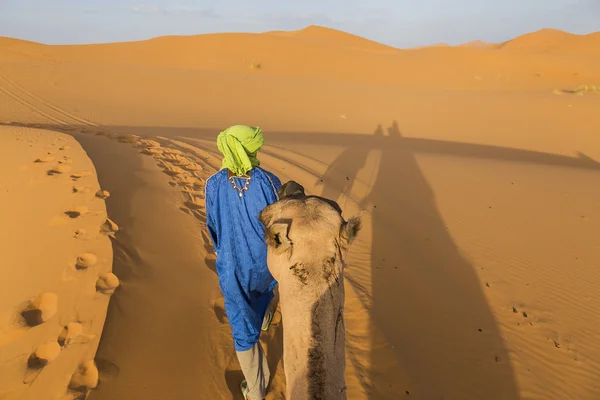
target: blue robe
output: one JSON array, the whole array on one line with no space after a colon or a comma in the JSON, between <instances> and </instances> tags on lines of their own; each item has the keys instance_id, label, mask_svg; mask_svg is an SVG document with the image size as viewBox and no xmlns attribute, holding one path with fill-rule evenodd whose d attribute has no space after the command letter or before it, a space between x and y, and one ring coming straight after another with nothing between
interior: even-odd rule
<instances>
[{"instance_id":1,"label":"blue robe","mask_svg":"<svg viewBox=\"0 0 600 400\"><path fill-rule=\"evenodd\" d=\"M277 283L268 270L267 265L267 248L264 237L264 228L257 215L267 206L278 200L277 192L281 185L280 180L273 174L256 166L249 173L251 179L248 188L240 197L238 191L233 188L228 176L228 169L222 169L207 180L205 190L207 227L217 256L216 266L221 290L225 300L225 310L231 326L236 351L247 351L258 342L263 319ZM247 179L233 177L237 188L243 188Z\"/></svg>"}]
</instances>

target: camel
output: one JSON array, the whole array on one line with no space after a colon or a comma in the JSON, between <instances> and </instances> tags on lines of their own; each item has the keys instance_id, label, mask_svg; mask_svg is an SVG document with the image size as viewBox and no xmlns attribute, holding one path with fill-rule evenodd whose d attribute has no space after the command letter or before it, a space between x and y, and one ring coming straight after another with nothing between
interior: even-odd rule
<instances>
[{"instance_id":1,"label":"camel","mask_svg":"<svg viewBox=\"0 0 600 400\"><path fill-rule=\"evenodd\" d=\"M346 399L345 372L344 281L344 258L350 245L361 228L360 217L354 217L345 222L338 204L331 200L316 196L307 196L302 186L292 180L280 187L278 201L268 206L260 213L259 218L265 228L265 239L268 247L267 266L278 283L283 326L284 346L283 358L286 381L286 399L291 400L339 400Z\"/></svg>"}]
</instances>

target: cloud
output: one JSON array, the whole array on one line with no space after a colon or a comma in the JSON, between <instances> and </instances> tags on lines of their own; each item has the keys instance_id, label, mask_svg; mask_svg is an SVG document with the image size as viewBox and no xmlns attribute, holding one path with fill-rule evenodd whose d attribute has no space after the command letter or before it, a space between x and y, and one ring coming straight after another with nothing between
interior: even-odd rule
<instances>
[{"instance_id":1,"label":"cloud","mask_svg":"<svg viewBox=\"0 0 600 400\"><path fill-rule=\"evenodd\" d=\"M142 4L140 5L136 5L131 8L131 11L138 14L157 14L178 16L181 15L192 15L203 18L219 18L220 16L213 8L199 8L182 5L173 4L165 5Z\"/></svg>"}]
</instances>

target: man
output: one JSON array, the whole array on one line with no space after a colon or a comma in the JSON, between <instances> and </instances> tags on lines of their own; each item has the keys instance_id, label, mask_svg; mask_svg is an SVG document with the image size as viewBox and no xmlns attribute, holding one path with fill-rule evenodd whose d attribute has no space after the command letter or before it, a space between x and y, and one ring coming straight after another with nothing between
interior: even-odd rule
<instances>
[{"instance_id":1,"label":"man","mask_svg":"<svg viewBox=\"0 0 600 400\"><path fill-rule=\"evenodd\" d=\"M278 200L277 193L281 185L280 180L273 174L261 168L257 155L264 142L263 134L260 128L235 124L219 134L217 140L218 149L223 154L222 169L207 180L205 191L208 230L217 256L216 264L220 287L225 299L225 310L231 326L236 351L245 379L240 386L245 399L256 400L264 399L270 376L266 358L259 341L261 329L267 330L271 321L272 313L265 313L273 297L273 291L277 284L267 268L267 247L264 240L264 228L258 219L258 214L268 205Z\"/></svg>"}]
</instances>

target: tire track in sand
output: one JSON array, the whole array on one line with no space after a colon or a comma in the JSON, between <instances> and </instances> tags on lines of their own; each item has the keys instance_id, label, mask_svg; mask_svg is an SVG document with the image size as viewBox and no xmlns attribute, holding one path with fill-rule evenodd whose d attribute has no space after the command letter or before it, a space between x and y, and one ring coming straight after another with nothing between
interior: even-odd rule
<instances>
[{"instance_id":1,"label":"tire track in sand","mask_svg":"<svg viewBox=\"0 0 600 400\"><path fill-rule=\"evenodd\" d=\"M70 125L81 124L91 126L100 126L89 120L77 116L64 110L57 106L35 95L13 81L5 75L0 72L0 90L21 104L38 114L52 121L61 125Z\"/></svg>"}]
</instances>

